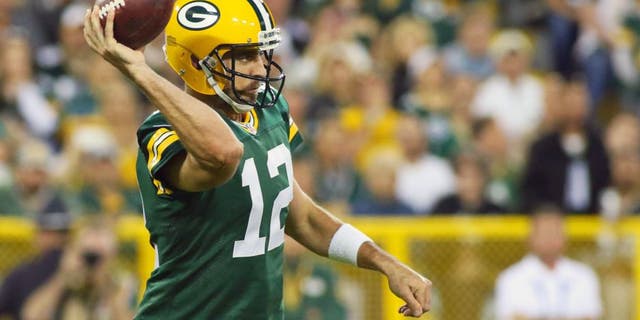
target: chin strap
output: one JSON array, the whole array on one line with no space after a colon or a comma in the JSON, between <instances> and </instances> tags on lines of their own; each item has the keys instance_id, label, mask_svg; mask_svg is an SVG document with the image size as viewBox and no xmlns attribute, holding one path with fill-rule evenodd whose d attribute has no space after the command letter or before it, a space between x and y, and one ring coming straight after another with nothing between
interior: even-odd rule
<instances>
[{"instance_id":1,"label":"chin strap","mask_svg":"<svg viewBox=\"0 0 640 320\"><path fill-rule=\"evenodd\" d=\"M238 113L245 113L250 111L255 107L253 106L236 102L223 91L215 79L214 75L207 66L203 59L198 62L201 67L202 71L204 71L208 83L213 89L219 97L223 99L227 104L231 106L234 111Z\"/></svg>"}]
</instances>

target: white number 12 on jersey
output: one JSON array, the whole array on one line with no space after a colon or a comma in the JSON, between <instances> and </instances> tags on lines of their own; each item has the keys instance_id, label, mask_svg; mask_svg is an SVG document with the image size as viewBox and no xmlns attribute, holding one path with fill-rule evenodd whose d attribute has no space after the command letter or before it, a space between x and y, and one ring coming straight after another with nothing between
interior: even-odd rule
<instances>
[{"instance_id":1,"label":"white number 12 on jersey","mask_svg":"<svg viewBox=\"0 0 640 320\"><path fill-rule=\"evenodd\" d=\"M268 246L266 244L266 236L260 237L259 232L262 219L264 212L264 201L257 170L254 158L250 158L245 161L241 176L243 187L249 187L250 196L252 204L247 227L244 239L235 241L233 253L233 258L242 257L248 257L261 255L280 246L284 241L284 226L281 226L280 217L281 210L289 205L293 198L293 171L291 155L289 151L283 143L267 151L267 167L270 177L274 178L279 175L278 167L285 165L287 177L289 183L288 187L280 191L274 200L271 210L270 227Z\"/></svg>"}]
</instances>

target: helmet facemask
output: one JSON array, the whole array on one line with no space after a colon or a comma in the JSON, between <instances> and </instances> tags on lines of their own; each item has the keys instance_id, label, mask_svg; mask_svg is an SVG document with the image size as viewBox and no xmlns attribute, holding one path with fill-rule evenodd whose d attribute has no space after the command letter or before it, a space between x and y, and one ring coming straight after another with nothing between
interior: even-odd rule
<instances>
[{"instance_id":1,"label":"helmet facemask","mask_svg":"<svg viewBox=\"0 0 640 320\"><path fill-rule=\"evenodd\" d=\"M198 65L206 75L207 81L217 94L237 112L242 113L250 111L253 107L258 108L270 107L276 104L279 97L284 86L285 75L280 65L273 61L274 50L280 43L280 34L279 29L274 29L268 32L264 31L260 32L259 37L260 42L256 43L238 44L222 44L213 49L207 56L198 61ZM258 50L263 57L265 72L264 76L252 75L240 72L236 70L236 53L253 49ZM237 77L258 81L260 84L258 91L258 95L255 101L248 101L241 96L236 86L236 81ZM229 81L230 88L234 97L233 99L226 93L222 89L215 77L219 77ZM227 54L230 58L230 65L226 64L223 58ZM222 68L216 68L219 64Z\"/></svg>"}]
</instances>

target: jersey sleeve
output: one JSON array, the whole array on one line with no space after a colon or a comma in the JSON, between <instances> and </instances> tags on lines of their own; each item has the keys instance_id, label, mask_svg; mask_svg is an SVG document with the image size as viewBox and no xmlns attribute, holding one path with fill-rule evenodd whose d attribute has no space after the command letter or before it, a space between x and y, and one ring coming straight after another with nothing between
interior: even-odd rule
<instances>
[{"instance_id":1,"label":"jersey sleeve","mask_svg":"<svg viewBox=\"0 0 640 320\"><path fill-rule=\"evenodd\" d=\"M138 141L139 147L145 158L147 170L154 180L154 183L158 189L159 194L165 193L169 194L173 192L167 188L166 184L160 180L159 173L164 166L175 156L185 151L185 149L180 140L177 134L164 118L155 114L145 121L138 131Z\"/></svg>"}]
</instances>

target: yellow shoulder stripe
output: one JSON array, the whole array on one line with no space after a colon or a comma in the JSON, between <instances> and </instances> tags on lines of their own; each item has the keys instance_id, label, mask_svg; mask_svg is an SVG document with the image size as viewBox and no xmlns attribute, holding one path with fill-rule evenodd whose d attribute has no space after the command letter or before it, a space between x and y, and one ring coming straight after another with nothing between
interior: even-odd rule
<instances>
[{"instance_id":1,"label":"yellow shoulder stripe","mask_svg":"<svg viewBox=\"0 0 640 320\"><path fill-rule=\"evenodd\" d=\"M166 128L159 128L153 135L147 144L148 158L148 169L151 171L155 165L161 161L163 153L166 149L169 146L180 139L178 137L174 130L169 130Z\"/></svg>"},{"instance_id":2,"label":"yellow shoulder stripe","mask_svg":"<svg viewBox=\"0 0 640 320\"><path fill-rule=\"evenodd\" d=\"M291 120L290 119L289 134L289 142L291 142L298 133L299 130L296 124Z\"/></svg>"},{"instance_id":3,"label":"yellow shoulder stripe","mask_svg":"<svg viewBox=\"0 0 640 320\"><path fill-rule=\"evenodd\" d=\"M159 128L152 136L147 144L148 158L147 166L150 174L155 165L157 165L162 160L162 156L164 152L170 145L179 140L179 139L175 131L164 128ZM154 178L153 182L158 190L157 192L159 195L164 194L170 194L173 192L169 189L164 187L160 181Z\"/></svg>"}]
</instances>

